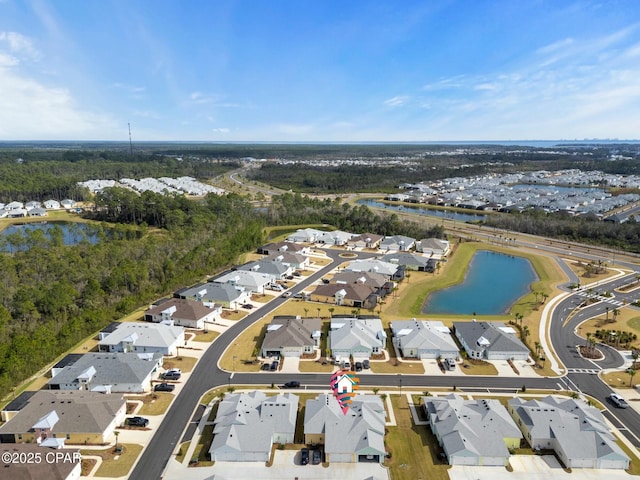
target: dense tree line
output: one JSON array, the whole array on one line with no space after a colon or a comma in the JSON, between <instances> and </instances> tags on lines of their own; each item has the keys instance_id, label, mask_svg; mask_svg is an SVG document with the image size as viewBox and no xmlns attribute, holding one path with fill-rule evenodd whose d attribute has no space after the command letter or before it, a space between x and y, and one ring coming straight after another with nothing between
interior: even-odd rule
<instances>
[{"instance_id":1,"label":"dense tree line","mask_svg":"<svg viewBox=\"0 0 640 480\"><path fill-rule=\"evenodd\" d=\"M273 198L271 206L267 210L267 222L271 225L282 225L316 223L329 224L339 229L356 233L373 233L383 235L391 235L402 234L418 239L435 237L444 239L444 231L441 225L426 227L418 223L402 220L395 214L382 215L375 213L364 205L353 205L336 200L327 199L323 200L312 198L299 193L291 194L287 193Z\"/></svg>"},{"instance_id":2,"label":"dense tree line","mask_svg":"<svg viewBox=\"0 0 640 480\"><path fill-rule=\"evenodd\" d=\"M138 225L116 224L99 224L95 226L102 241L94 245L84 241L74 246L62 246L58 235L46 238L38 231L24 234L23 240L30 250L0 254L0 396L4 396L17 383L33 374L61 353L114 319L177 289L193 283L234 263L240 253L255 249L262 241L263 220L252 213L251 206L238 196L210 196L200 203L184 203L176 198L158 196L153 197L153 204L158 211L164 212L165 224L160 230L153 225L162 226L161 213L144 218L134 217L124 213L121 219ZM121 196L123 213L133 211L138 207L129 204L134 198ZM95 213L96 218L110 215L110 208Z\"/></svg>"},{"instance_id":3,"label":"dense tree line","mask_svg":"<svg viewBox=\"0 0 640 480\"><path fill-rule=\"evenodd\" d=\"M537 235L596 245L603 245L640 254L640 224L632 221L621 224L603 221L593 216L582 216L574 217L559 213L547 213L533 210L524 212L505 215L489 215L483 223L488 226Z\"/></svg>"}]
</instances>

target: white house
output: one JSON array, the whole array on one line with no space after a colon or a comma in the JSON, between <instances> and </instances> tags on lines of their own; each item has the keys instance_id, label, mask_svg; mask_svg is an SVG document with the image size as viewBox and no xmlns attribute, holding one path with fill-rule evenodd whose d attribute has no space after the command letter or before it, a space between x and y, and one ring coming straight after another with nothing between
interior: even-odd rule
<instances>
[{"instance_id":1,"label":"white house","mask_svg":"<svg viewBox=\"0 0 640 480\"><path fill-rule=\"evenodd\" d=\"M184 327L163 324L130 322L115 322L99 333L98 347L100 352L124 352L147 353L161 353L165 355L176 355L178 348L185 345Z\"/></svg>"},{"instance_id":2,"label":"white house","mask_svg":"<svg viewBox=\"0 0 640 480\"><path fill-rule=\"evenodd\" d=\"M439 321L424 321L413 319L411 320L394 320L390 325L393 336L393 343L396 348L399 349L403 357L409 358L428 359L434 359L439 357L446 358L456 358L459 354L458 348L455 343L451 335L449 328Z\"/></svg>"},{"instance_id":3,"label":"white house","mask_svg":"<svg viewBox=\"0 0 640 480\"><path fill-rule=\"evenodd\" d=\"M227 284L243 288L245 291L260 294L264 293L267 286L276 281L276 277L274 275L261 273L254 271L235 270L222 275L212 280L214 283Z\"/></svg>"},{"instance_id":4,"label":"white house","mask_svg":"<svg viewBox=\"0 0 640 480\"><path fill-rule=\"evenodd\" d=\"M155 305L154 305L145 312L144 319L148 321L156 323L165 322L173 322L174 325L195 329L205 329L205 323L214 323L218 310L213 308L209 308L199 301L176 298L172 298Z\"/></svg>"},{"instance_id":5,"label":"white house","mask_svg":"<svg viewBox=\"0 0 640 480\"><path fill-rule=\"evenodd\" d=\"M49 199L51 200L46 200L44 203L44 207L47 209L60 209L60 202L56 201L58 200Z\"/></svg>"},{"instance_id":6,"label":"white house","mask_svg":"<svg viewBox=\"0 0 640 480\"><path fill-rule=\"evenodd\" d=\"M369 358L373 355L382 353L386 344L386 334L380 318L374 317L344 317L334 316L331 320L329 336L329 344L334 358L343 357L348 358L351 356L355 359L364 359Z\"/></svg>"}]
</instances>

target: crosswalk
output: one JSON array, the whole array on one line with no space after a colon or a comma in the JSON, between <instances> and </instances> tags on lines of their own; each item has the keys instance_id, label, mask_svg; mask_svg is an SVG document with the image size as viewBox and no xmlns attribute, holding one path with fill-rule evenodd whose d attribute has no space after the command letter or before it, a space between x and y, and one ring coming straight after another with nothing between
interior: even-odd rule
<instances>
[{"instance_id":1,"label":"crosswalk","mask_svg":"<svg viewBox=\"0 0 640 480\"><path fill-rule=\"evenodd\" d=\"M585 298L594 298L601 302L613 305L615 307L621 307L625 304L623 302L615 299L615 297L607 297L599 295L590 295L585 291L581 291L576 293L576 295Z\"/></svg>"},{"instance_id":2,"label":"crosswalk","mask_svg":"<svg viewBox=\"0 0 640 480\"><path fill-rule=\"evenodd\" d=\"M577 368L568 368L566 373L576 373L587 374L596 375L599 373L600 369Z\"/></svg>"}]
</instances>

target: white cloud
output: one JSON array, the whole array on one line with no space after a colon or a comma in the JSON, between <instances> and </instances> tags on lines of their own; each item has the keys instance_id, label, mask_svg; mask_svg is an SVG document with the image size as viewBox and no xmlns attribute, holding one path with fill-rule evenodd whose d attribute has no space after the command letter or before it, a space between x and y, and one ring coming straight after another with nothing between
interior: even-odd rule
<instances>
[{"instance_id":1,"label":"white cloud","mask_svg":"<svg viewBox=\"0 0 640 480\"><path fill-rule=\"evenodd\" d=\"M384 105L391 107L396 107L405 105L408 102L409 98L408 96L396 96L391 98L384 101Z\"/></svg>"},{"instance_id":2,"label":"white cloud","mask_svg":"<svg viewBox=\"0 0 640 480\"><path fill-rule=\"evenodd\" d=\"M14 54L32 60L39 60L41 56L40 52L35 47L31 39L17 32L4 32L0 32L0 42L1 42L9 47L9 51Z\"/></svg>"},{"instance_id":3,"label":"white cloud","mask_svg":"<svg viewBox=\"0 0 640 480\"><path fill-rule=\"evenodd\" d=\"M0 68L6 67L10 67L15 66L19 64L19 60L15 57L9 54L4 53L0 52Z\"/></svg>"},{"instance_id":4,"label":"white cloud","mask_svg":"<svg viewBox=\"0 0 640 480\"><path fill-rule=\"evenodd\" d=\"M215 128L211 130L213 131L211 132L216 133L221 133L225 134L230 132L230 129L228 128Z\"/></svg>"},{"instance_id":5,"label":"white cloud","mask_svg":"<svg viewBox=\"0 0 640 480\"><path fill-rule=\"evenodd\" d=\"M117 82L113 84L113 87L117 89L121 89L131 93L141 93L146 91L146 87L142 86L135 86Z\"/></svg>"}]
</instances>

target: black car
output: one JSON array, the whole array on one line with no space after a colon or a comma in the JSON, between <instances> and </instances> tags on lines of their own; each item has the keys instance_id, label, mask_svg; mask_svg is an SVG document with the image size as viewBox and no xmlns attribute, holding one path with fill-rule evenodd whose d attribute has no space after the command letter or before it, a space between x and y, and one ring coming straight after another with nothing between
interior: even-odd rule
<instances>
[{"instance_id":1,"label":"black car","mask_svg":"<svg viewBox=\"0 0 640 480\"><path fill-rule=\"evenodd\" d=\"M295 273L294 271L292 275L296 277L300 277L301 275L300 273L296 271Z\"/></svg>"},{"instance_id":2,"label":"black car","mask_svg":"<svg viewBox=\"0 0 640 480\"><path fill-rule=\"evenodd\" d=\"M363 369L363 363L361 362L355 362L355 371L358 372L362 371Z\"/></svg>"},{"instance_id":3,"label":"black car","mask_svg":"<svg viewBox=\"0 0 640 480\"><path fill-rule=\"evenodd\" d=\"M263 363L261 367L261 370L265 371L269 371L270 367L270 364L268 363Z\"/></svg>"},{"instance_id":4,"label":"black car","mask_svg":"<svg viewBox=\"0 0 640 480\"><path fill-rule=\"evenodd\" d=\"M243 305L243 308L248 309L253 309L255 305L251 304L248 303Z\"/></svg>"},{"instance_id":5,"label":"black car","mask_svg":"<svg viewBox=\"0 0 640 480\"><path fill-rule=\"evenodd\" d=\"M284 385L285 388L299 388L300 386L300 382L298 381L288 381L290 382L286 382Z\"/></svg>"},{"instance_id":6,"label":"black car","mask_svg":"<svg viewBox=\"0 0 640 480\"><path fill-rule=\"evenodd\" d=\"M271 363L270 368L271 371L275 371L277 370L279 365L279 361L276 360Z\"/></svg>"},{"instance_id":7,"label":"black car","mask_svg":"<svg viewBox=\"0 0 640 480\"><path fill-rule=\"evenodd\" d=\"M149 423L149 420L143 417L136 416L128 419L127 420L126 424L129 426L142 427L147 427Z\"/></svg>"},{"instance_id":8,"label":"black car","mask_svg":"<svg viewBox=\"0 0 640 480\"><path fill-rule=\"evenodd\" d=\"M321 450L317 449L313 449L315 450L312 450L312 461L311 461L313 465L317 465L321 463L322 459L322 454Z\"/></svg>"},{"instance_id":9,"label":"black car","mask_svg":"<svg viewBox=\"0 0 640 480\"><path fill-rule=\"evenodd\" d=\"M307 448L302 448L301 451L301 465L307 465L309 462L309 449Z\"/></svg>"},{"instance_id":10,"label":"black car","mask_svg":"<svg viewBox=\"0 0 640 480\"><path fill-rule=\"evenodd\" d=\"M159 391L170 392L174 391L175 387L175 385L174 384L164 383L159 383L161 384L156 384L154 387L154 391Z\"/></svg>"},{"instance_id":11,"label":"black car","mask_svg":"<svg viewBox=\"0 0 640 480\"><path fill-rule=\"evenodd\" d=\"M368 359L364 359L362 363L363 368L365 369L369 369L370 367L370 361Z\"/></svg>"}]
</instances>

